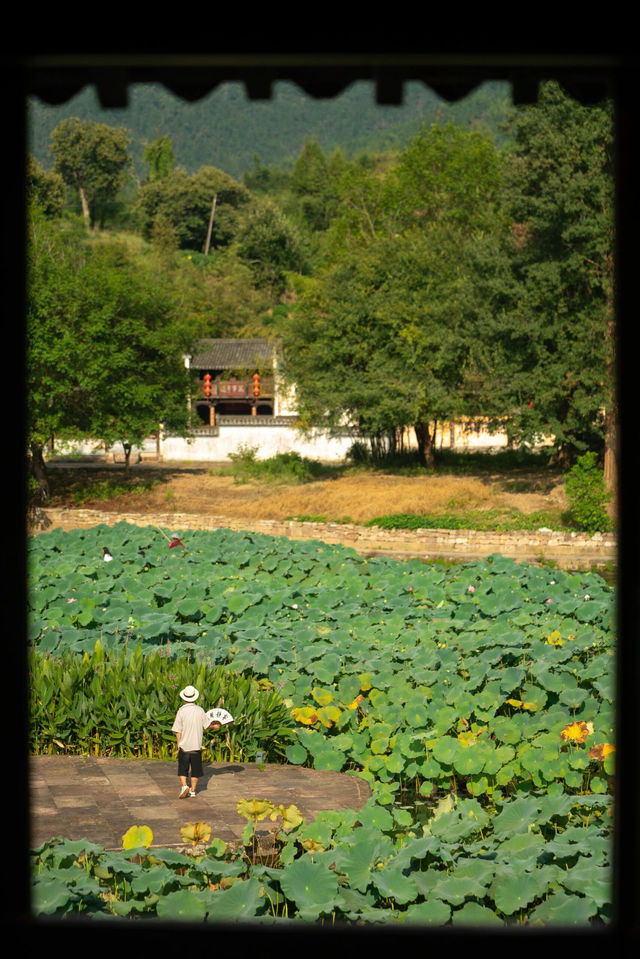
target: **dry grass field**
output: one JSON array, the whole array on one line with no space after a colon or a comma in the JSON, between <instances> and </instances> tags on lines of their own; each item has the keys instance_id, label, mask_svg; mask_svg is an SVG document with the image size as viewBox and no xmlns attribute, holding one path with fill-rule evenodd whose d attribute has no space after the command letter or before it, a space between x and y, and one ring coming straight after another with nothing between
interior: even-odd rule
<instances>
[{"instance_id":1,"label":"dry grass field","mask_svg":"<svg viewBox=\"0 0 640 959\"><path fill-rule=\"evenodd\" d=\"M480 472L476 475L458 475L443 471L413 475L396 475L384 470L360 469L327 471L328 477L305 483L286 483L253 479L240 482L223 469L201 466L143 464L132 467L127 480L122 468L111 467L95 468L57 464L50 468L52 492L50 507L79 506L117 512L184 512L241 518L281 520L294 517L322 517L329 522L350 522L358 524L389 513L410 513L438 515L480 510L518 511L525 514L543 511L561 512L567 507L562 476L546 470Z\"/></svg>"}]
</instances>

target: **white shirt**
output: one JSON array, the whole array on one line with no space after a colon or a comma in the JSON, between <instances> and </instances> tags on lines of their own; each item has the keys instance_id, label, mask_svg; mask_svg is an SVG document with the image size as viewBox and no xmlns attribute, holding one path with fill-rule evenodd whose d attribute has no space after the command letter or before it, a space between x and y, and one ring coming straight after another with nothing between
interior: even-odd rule
<instances>
[{"instance_id":1,"label":"white shirt","mask_svg":"<svg viewBox=\"0 0 640 959\"><path fill-rule=\"evenodd\" d=\"M172 731L180 734L179 748L186 752L200 750L202 746L203 730L210 726L203 708L194 703L185 703L177 712Z\"/></svg>"}]
</instances>

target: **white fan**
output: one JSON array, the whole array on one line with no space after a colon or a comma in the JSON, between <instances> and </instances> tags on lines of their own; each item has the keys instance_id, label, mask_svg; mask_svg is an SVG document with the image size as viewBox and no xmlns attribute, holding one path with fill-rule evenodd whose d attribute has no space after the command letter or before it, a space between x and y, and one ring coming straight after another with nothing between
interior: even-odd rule
<instances>
[{"instance_id":1,"label":"white fan","mask_svg":"<svg viewBox=\"0 0 640 959\"><path fill-rule=\"evenodd\" d=\"M213 722L218 722L223 725L233 722L233 717L229 712L221 708L214 708L205 713L205 715L210 725Z\"/></svg>"}]
</instances>

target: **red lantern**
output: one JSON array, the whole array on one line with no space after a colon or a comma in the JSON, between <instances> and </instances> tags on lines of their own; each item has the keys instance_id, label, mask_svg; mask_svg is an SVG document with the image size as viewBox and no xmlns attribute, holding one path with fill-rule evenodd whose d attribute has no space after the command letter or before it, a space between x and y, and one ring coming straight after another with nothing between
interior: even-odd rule
<instances>
[{"instance_id":1,"label":"red lantern","mask_svg":"<svg viewBox=\"0 0 640 959\"><path fill-rule=\"evenodd\" d=\"M203 376L204 384L204 393L207 397L211 396L212 389L211 388L211 382L212 378L211 374L207 373Z\"/></svg>"},{"instance_id":2,"label":"red lantern","mask_svg":"<svg viewBox=\"0 0 640 959\"><path fill-rule=\"evenodd\" d=\"M252 378L253 378L253 393L256 398L260 394L260 379L259 374L255 373Z\"/></svg>"}]
</instances>

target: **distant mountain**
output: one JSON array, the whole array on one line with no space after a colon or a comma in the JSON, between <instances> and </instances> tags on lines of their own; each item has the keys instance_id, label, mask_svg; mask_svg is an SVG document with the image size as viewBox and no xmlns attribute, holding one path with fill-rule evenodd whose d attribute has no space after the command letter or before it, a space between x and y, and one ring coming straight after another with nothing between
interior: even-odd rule
<instances>
[{"instance_id":1,"label":"distant mountain","mask_svg":"<svg viewBox=\"0 0 640 959\"><path fill-rule=\"evenodd\" d=\"M373 84L362 80L333 100L313 100L292 83L278 83L270 101L250 101L241 83L224 84L197 103L186 103L159 85L132 85L127 109L102 110L91 86L62 106L49 106L36 99L29 103L29 149L45 168L51 168L50 134L61 120L73 116L125 127L131 139L131 151L137 176L144 176L143 146L165 133L171 138L178 165L191 174L204 165L216 166L239 180L251 167L256 153L264 165L290 168L306 141L314 137L328 155L339 146L348 158L363 152L379 152L404 146L423 124L429 126L438 118L491 131L500 143L499 126L511 105L509 83L484 83L465 99L451 105L419 82L406 83L404 103L399 106L377 106Z\"/></svg>"}]
</instances>

